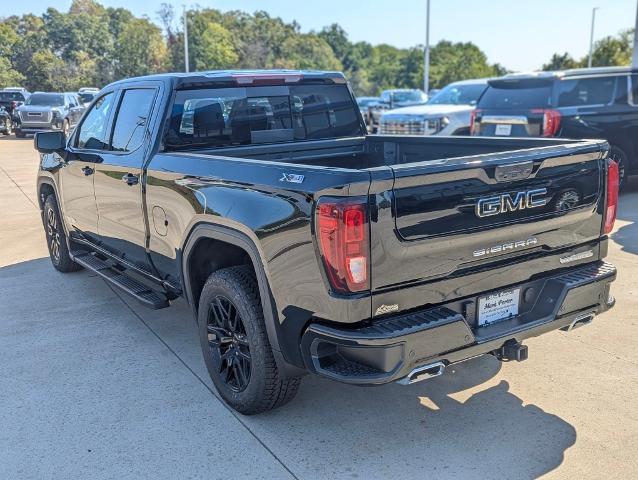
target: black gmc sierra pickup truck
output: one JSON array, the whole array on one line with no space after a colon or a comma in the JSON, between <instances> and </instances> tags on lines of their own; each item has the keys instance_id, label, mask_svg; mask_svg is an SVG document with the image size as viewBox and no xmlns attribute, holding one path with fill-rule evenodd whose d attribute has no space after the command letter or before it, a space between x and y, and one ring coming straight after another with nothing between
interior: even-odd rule
<instances>
[{"instance_id":1,"label":"black gmc sierra pickup truck","mask_svg":"<svg viewBox=\"0 0 638 480\"><path fill-rule=\"evenodd\" d=\"M89 269L152 309L164 308L180 296L188 302L197 321L205 362L219 394L231 406L246 415L265 411L290 401L307 371L350 384L369 385L398 381L407 384L441 374L446 366L486 353L503 360L525 360L528 351L521 341L557 329L569 330L587 323L614 304L609 288L617 272L604 259L617 208L618 168L608 157L608 143L597 140L453 137L369 136L349 85L340 73L300 71L228 71L159 75L118 81L101 90L69 137L59 131L37 133L34 144L42 155L37 187L52 264L61 272Z\"/></svg>"}]
</instances>

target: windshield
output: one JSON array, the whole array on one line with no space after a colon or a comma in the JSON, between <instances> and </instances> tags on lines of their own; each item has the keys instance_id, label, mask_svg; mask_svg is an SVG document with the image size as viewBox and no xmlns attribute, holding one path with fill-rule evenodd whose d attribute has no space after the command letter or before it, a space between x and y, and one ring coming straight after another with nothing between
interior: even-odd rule
<instances>
[{"instance_id":1,"label":"windshield","mask_svg":"<svg viewBox=\"0 0 638 480\"><path fill-rule=\"evenodd\" d=\"M64 106L64 97L62 94L48 93L35 93L26 101L25 105L42 106Z\"/></svg>"},{"instance_id":2,"label":"windshield","mask_svg":"<svg viewBox=\"0 0 638 480\"><path fill-rule=\"evenodd\" d=\"M373 103L377 102L378 100L377 98L371 97L369 98L357 98L357 103L359 107L366 107Z\"/></svg>"},{"instance_id":3,"label":"windshield","mask_svg":"<svg viewBox=\"0 0 638 480\"><path fill-rule=\"evenodd\" d=\"M83 104L84 103L90 103L93 99L95 97L96 93L80 93L78 94Z\"/></svg>"},{"instance_id":4,"label":"windshield","mask_svg":"<svg viewBox=\"0 0 638 480\"><path fill-rule=\"evenodd\" d=\"M475 85L449 85L439 92L428 101L428 104L435 104L439 105L443 104L460 105L475 105L481 95L488 86L485 84L477 84Z\"/></svg>"},{"instance_id":5,"label":"windshield","mask_svg":"<svg viewBox=\"0 0 638 480\"><path fill-rule=\"evenodd\" d=\"M419 101L426 102L426 97L424 93L415 89L414 91L395 92L391 95L394 102L400 102L398 103L407 102L421 102Z\"/></svg>"},{"instance_id":6,"label":"windshield","mask_svg":"<svg viewBox=\"0 0 638 480\"><path fill-rule=\"evenodd\" d=\"M227 146L272 143L357 136L362 134L358 111L346 85L299 85L289 87L277 86L270 88L248 87L184 90L177 92L166 136L167 148L192 147L223 147Z\"/></svg>"},{"instance_id":7,"label":"windshield","mask_svg":"<svg viewBox=\"0 0 638 480\"><path fill-rule=\"evenodd\" d=\"M0 102L22 101L24 100L24 99L21 93L17 92L0 92Z\"/></svg>"}]
</instances>

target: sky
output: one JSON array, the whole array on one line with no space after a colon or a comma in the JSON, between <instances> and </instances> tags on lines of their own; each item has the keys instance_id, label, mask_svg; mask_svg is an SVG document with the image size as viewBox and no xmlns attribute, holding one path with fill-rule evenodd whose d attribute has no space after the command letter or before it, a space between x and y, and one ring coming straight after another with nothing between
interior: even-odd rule
<instances>
[{"instance_id":1,"label":"sky","mask_svg":"<svg viewBox=\"0 0 638 480\"><path fill-rule=\"evenodd\" d=\"M556 52L568 52L578 59L588 53L592 7L600 7L596 15L594 39L616 34L621 30L635 27L637 0L431 0L431 20L430 39L431 45L442 39L454 41L472 41L486 53L489 62L501 64L513 71L525 71L537 69ZM102 5L128 8L137 16L145 15L157 22L156 12L162 2L171 3L178 9L183 5L252 12L262 9L287 21L297 20L303 31L318 30L332 23L339 23L348 33L351 41L366 41L373 44L387 43L399 47L408 47L425 43L425 0L406 0L402 2L387 0L245 0L199 0L195 2L163 0L101 0ZM66 12L72 0L23 0L18 2L4 1L0 16L29 13L41 14L50 6Z\"/></svg>"}]
</instances>

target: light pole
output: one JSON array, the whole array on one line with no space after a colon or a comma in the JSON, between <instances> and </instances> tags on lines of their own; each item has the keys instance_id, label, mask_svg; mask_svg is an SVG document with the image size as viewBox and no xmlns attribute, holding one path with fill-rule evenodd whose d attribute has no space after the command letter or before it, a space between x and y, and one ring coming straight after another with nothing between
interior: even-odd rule
<instances>
[{"instance_id":1,"label":"light pole","mask_svg":"<svg viewBox=\"0 0 638 480\"><path fill-rule=\"evenodd\" d=\"M426 34L425 38L424 61L424 91L427 96L429 92L429 73L430 51L429 40L430 18L430 0L426 0Z\"/></svg>"},{"instance_id":2,"label":"light pole","mask_svg":"<svg viewBox=\"0 0 638 480\"><path fill-rule=\"evenodd\" d=\"M183 12L184 34L184 52L185 68L185 72L189 72L189 61L188 42L188 38L187 15L187 10L185 5L183 5Z\"/></svg>"},{"instance_id":3,"label":"light pole","mask_svg":"<svg viewBox=\"0 0 638 480\"><path fill-rule=\"evenodd\" d=\"M588 64L588 68L592 68L593 47L594 31L596 12L599 8L600 7L594 7L592 10L591 28L590 35L590 46Z\"/></svg>"}]
</instances>

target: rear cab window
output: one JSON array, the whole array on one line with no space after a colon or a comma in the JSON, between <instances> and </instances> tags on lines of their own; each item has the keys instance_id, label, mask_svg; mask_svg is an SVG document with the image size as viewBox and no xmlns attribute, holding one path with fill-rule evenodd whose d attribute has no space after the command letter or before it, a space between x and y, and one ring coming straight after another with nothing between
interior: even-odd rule
<instances>
[{"instance_id":1,"label":"rear cab window","mask_svg":"<svg viewBox=\"0 0 638 480\"><path fill-rule=\"evenodd\" d=\"M364 135L359 121L358 108L346 85L310 85L254 87L206 88L177 91L165 137L166 149L220 147L335 138Z\"/></svg>"}]
</instances>

